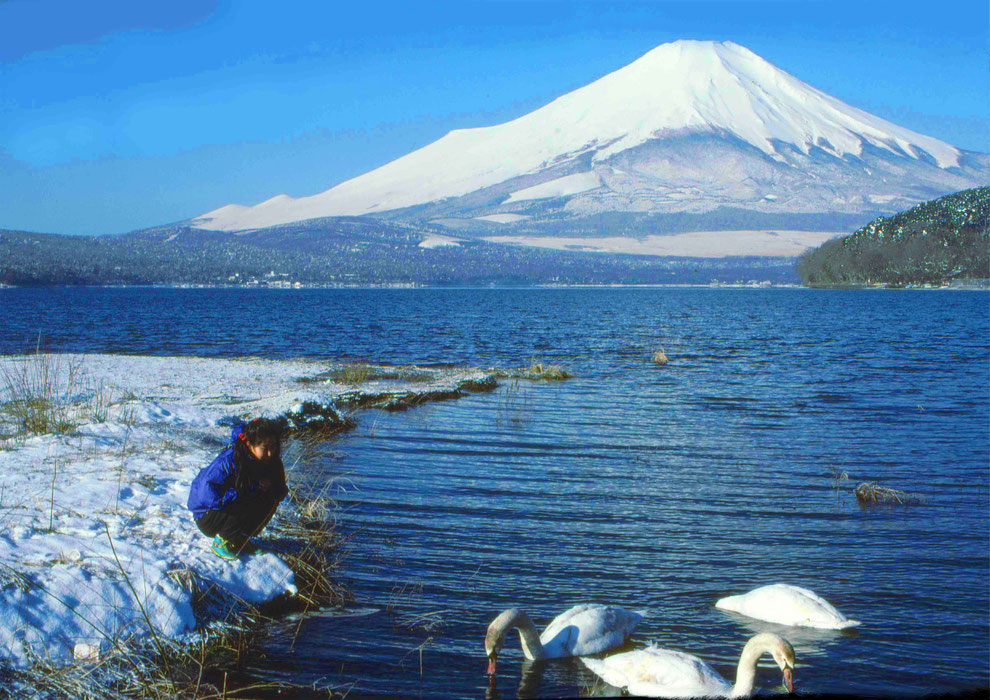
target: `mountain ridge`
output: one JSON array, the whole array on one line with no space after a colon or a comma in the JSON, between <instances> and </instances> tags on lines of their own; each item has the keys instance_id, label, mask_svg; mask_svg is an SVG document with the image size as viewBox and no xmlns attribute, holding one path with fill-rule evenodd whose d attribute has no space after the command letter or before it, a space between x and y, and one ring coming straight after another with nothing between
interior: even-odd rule
<instances>
[{"instance_id":1,"label":"mountain ridge","mask_svg":"<svg viewBox=\"0 0 990 700\"><path fill-rule=\"evenodd\" d=\"M683 40L658 46L635 61L514 120L492 126L455 130L426 146L313 196L294 198L281 194L252 207L228 204L189 221L197 227L218 230L247 230L327 216L362 215L425 222L433 218L515 217L501 221L507 227L606 212L704 212L722 206L791 213L860 213L866 218L990 180L990 157L969 152L881 119L817 90L735 43Z\"/></svg>"}]
</instances>

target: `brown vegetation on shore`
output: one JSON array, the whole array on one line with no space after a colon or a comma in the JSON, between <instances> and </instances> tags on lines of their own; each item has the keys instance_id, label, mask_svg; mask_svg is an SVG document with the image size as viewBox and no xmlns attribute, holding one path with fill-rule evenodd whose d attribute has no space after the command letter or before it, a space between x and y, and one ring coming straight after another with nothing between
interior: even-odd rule
<instances>
[{"instance_id":1,"label":"brown vegetation on shore","mask_svg":"<svg viewBox=\"0 0 990 700\"><path fill-rule=\"evenodd\" d=\"M924 499L920 496L895 489L881 486L871 482L865 482L856 487L854 493L860 505L873 505L894 504L901 505L922 503Z\"/></svg>"}]
</instances>

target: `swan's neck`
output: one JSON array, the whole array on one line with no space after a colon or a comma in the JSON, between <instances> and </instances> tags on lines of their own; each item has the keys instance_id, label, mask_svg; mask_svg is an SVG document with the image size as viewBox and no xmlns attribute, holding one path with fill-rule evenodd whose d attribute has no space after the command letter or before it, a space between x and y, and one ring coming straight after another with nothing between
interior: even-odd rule
<instances>
[{"instance_id":1,"label":"swan's neck","mask_svg":"<svg viewBox=\"0 0 990 700\"><path fill-rule=\"evenodd\" d=\"M496 629L500 636L504 636L507 631L514 627L519 631L521 647L525 657L530 660L541 660L545 658L545 653L537 630L534 624L525 612L517 609L512 609L504 612L492 623L492 627Z\"/></svg>"},{"instance_id":2,"label":"swan's neck","mask_svg":"<svg viewBox=\"0 0 990 700\"><path fill-rule=\"evenodd\" d=\"M736 680L731 693L731 697L745 697L751 695L754 688L757 663L762 654L771 650L771 646L766 639L762 639L759 635L750 639L744 647L737 666Z\"/></svg>"}]
</instances>

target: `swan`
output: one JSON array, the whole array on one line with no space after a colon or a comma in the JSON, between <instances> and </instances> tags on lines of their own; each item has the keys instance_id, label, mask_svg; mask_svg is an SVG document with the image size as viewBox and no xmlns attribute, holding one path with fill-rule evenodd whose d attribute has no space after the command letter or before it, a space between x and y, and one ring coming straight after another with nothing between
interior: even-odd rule
<instances>
[{"instance_id":1,"label":"swan","mask_svg":"<svg viewBox=\"0 0 990 700\"><path fill-rule=\"evenodd\" d=\"M706 662L694 655L655 646L617 654L601 659L581 658L582 662L593 672L610 685L627 690L629 694L636 696L671 697L737 697L748 696L753 692L757 661L762 654L770 652L783 673L784 685L793 693L794 650L789 642L772 633L761 633L750 638L743 649L738 663L735 685L731 685Z\"/></svg>"},{"instance_id":2,"label":"swan","mask_svg":"<svg viewBox=\"0 0 990 700\"><path fill-rule=\"evenodd\" d=\"M847 618L827 601L811 590L787 584L778 583L761 587L744 594L722 598L715 603L716 608L736 612L749 617L784 625L839 630L859 625L860 621Z\"/></svg>"},{"instance_id":3,"label":"swan","mask_svg":"<svg viewBox=\"0 0 990 700\"><path fill-rule=\"evenodd\" d=\"M485 650L489 661L488 674L494 676L498 654L504 643L507 631L515 627L519 632L522 650L527 660L538 660L568 657L599 653L622 644L642 618L642 613L611 606L585 604L575 606L554 618L541 636L527 614L517 608L507 610L498 615L489 625L485 640Z\"/></svg>"}]
</instances>

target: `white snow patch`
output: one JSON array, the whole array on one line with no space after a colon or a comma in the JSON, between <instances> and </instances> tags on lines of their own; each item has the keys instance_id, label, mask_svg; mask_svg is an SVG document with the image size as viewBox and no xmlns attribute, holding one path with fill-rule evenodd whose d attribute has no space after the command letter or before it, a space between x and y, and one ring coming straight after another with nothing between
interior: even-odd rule
<instances>
[{"instance_id":1,"label":"white snow patch","mask_svg":"<svg viewBox=\"0 0 990 700\"><path fill-rule=\"evenodd\" d=\"M834 237L849 234L845 232L774 231L705 231L666 235L651 235L642 239L627 237L596 237L502 236L487 236L484 240L494 242L560 250L581 250L595 252L662 256L715 258L733 256L767 256L794 257Z\"/></svg>"},{"instance_id":2,"label":"white snow patch","mask_svg":"<svg viewBox=\"0 0 990 700\"><path fill-rule=\"evenodd\" d=\"M473 218L484 221L490 221L496 223L512 223L530 218L529 216L510 213L501 213Z\"/></svg>"},{"instance_id":3,"label":"white snow patch","mask_svg":"<svg viewBox=\"0 0 990 700\"><path fill-rule=\"evenodd\" d=\"M437 234L429 234L425 239L418 244L418 247L430 249L439 247L454 246L459 246L461 242L460 239L448 236Z\"/></svg>"},{"instance_id":4,"label":"white snow patch","mask_svg":"<svg viewBox=\"0 0 990 700\"><path fill-rule=\"evenodd\" d=\"M74 417L80 425L70 433L0 440L0 629L0 662L23 666L40 657L56 662L71 662L77 646L87 654L99 653L132 634L147 634L146 613L157 633L175 639L195 627L190 594L169 572L192 571L199 580L213 583L247 602L260 603L294 591L292 570L275 554L269 552L231 562L220 560L209 550L210 540L200 533L185 505L192 478L215 457L228 437L230 419L279 415L310 402L333 406L333 397L354 387L326 382L300 384L298 377L315 377L329 368L324 362L90 355L50 355L50 361L78 367ZM479 373L437 369L437 380L425 385L382 380L368 384L368 391L443 388ZM15 373L35 356L0 356L0 371ZM96 423L90 406L98 394L112 401ZM292 506L286 500L276 513L275 528ZM0 405L9 399L7 387L0 382ZM9 426L0 425L0 435L10 434Z\"/></svg>"},{"instance_id":5,"label":"white snow patch","mask_svg":"<svg viewBox=\"0 0 990 700\"><path fill-rule=\"evenodd\" d=\"M246 217L250 217L252 207L238 204L229 204L206 213L196 218L189 220L192 225L209 229L211 223L218 220L229 219L237 220ZM218 229L210 229L211 230L220 230Z\"/></svg>"},{"instance_id":6,"label":"white snow patch","mask_svg":"<svg viewBox=\"0 0 990 700\"><path fill-rule=\"evenodd\" d=\"M591 171L570 175L527 188L513 192L506 201L506 203L569 195L587 191L601 186L600 178L596 173Z\"/></svg>"}]
</instances>

